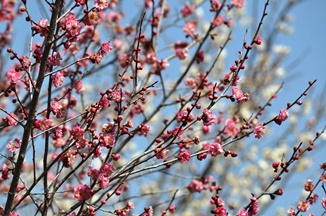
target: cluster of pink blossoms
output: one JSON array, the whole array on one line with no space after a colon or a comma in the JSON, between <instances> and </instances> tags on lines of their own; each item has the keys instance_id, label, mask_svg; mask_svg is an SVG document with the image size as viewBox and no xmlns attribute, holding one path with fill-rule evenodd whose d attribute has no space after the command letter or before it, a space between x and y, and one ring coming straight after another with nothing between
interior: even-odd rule
<instances>
[{"instance_id":1,"label":"cluster of pink blossoms","mask_svg":"<svg viewBox=\"0 0 326 216\"><path fill-rule=\"evenodd\" d=\"M259 207L257 198L253 197L249 200L251 200L250 206L248 210L244 209L242 209L238 212L237 216L252 216L257 215L259 211Z\"/></svg>"},{"instance_id":2,"label":"cluster of pink blossoms","mask_svg":"<svg viewBox=\"0 0 326 216\"><path fill-rule=\"evenodd\" d=\"M95 4L94 7L98 9L100 11L104 10L104 9L109 7L109 1L107 0L95 0Z\"/></svg>"},{"instance_id":3,"label":"cluster of pink blossoms","mask_svg":"<svg viewBox=\"0 0 326 216\"><path fill-rule=\"evenodd\" d=\"M130 201L128 201L125 207L121 209L117 209L114 211L117 216L125 216L129 215L130 210L134 208L134 203Z\"/></svg>"},{"instance_id":4,"label":"cluster of pink blossoms","mask_svg":"<svg viewBox=\"0 0 326 216\"><path fill-rule=\"evenodd\" d=\"M19 81L21 80L22 76L22 75L18 70L17 72L14 68L10 68L7 72L7 75L11 81L11 84L15 84Z\"/></svg>"},{"instance_id":5,"label":"cluster of pink blossoms","mask_svg":"<svg viewBox=\"0 0 326 216\"><path fill-rule=\"evenodd\" d=\"M173 137L181 138L184 133L184 129L182 127L178 126L172 130L167 130L167 132L162 134L161 136L164 140L168 138L171 135L175 136Z\"/></svg>"},{"instance_id":6,"label":"cluster of pink blossoms","mask_svg":"<svg viewBox=\"0 0 326 216\"><path fill-rule=\"evenodd\" d=\"M200 191L209 189L210 193L218 188L218 186L214 181L213 183L212 181L213 179L213 177L211 176L206 177L208 178L193 179L189 185L187 187L189 191L194 192L202 192ZM211 185L208 184L212 182Z\"/></svg>"},{"instance_id":7,"label":"cluster of pink blossoms","mask_svg":"<svg viewBox=\"0 0 326 216\"><path fill-rule=\"evenodd\" d=\"M190 113L186 110L181 110L181 111L177 113L176 120L179 122L192 122L194 119L194 115Z\"/></svg>"},{"instance_id":8,"label":"cluster of pink blossoms","mask_svg":"<svg viewBox=\"0 0 326 216\"><path fill-rule=\"evenodd\" d=\"M297 212L306 212L310 209L311 205L316 204L318 200L319 197L318 194L313 193L316 187L313 183L312 180L308 179L305 183L304 186L304 190L308 192L309 193L309 197L308 198L304 200L300 200L297 205L297 211L296 210L292 207L287 211L288 215L289 216L293 216L297 215ZM323 197L321 201L321 205L324 209L326 212L326 198ZM321 176L320 180L324 185L326 182L326 175L325 173ZM324 170L326 169L326 163L324 163L320 165L320 167L323 171ZM307 214L310 216L314 216L315 215L311 213Z\"/></svg>"},{"instance_id":9,"label":"cluster of pink blossoms","mask_svg":"<svg viewBox=\"0 0 326 216\"><path fill-rule=\"evenodd\" d=\"M217 121L216 122L216 117L211 110L205 108L203 111L203 113L201 117L202 122L203 120L203 125L206 126L212 125L216 123Z\"/></svg>"},{"instance_id":10,"label":"cluster of pink blossoms","mask_svg":"<svg viewBox=\"0 0 326 216\"><path fill-rule=\"evenodd\" d=\"M228 213L225 207L225 203L223 199L218 195L214 196L212 196L210 200L210 204L216 206L214 211L212 211L213 214L217 216L217 215L222 216L227 216L228 214Z\"/></svg>"},{"instance_id":11,"label":"cluster of pink blossoms","mask_svg":"<svg viewBox=\"0 0 326 216\"><path fill-rule=\"evenodd\" d=\"M114 167L110 164L106 163L102 165L103 166L99 169L96 169L90 166L89 165L87 175L90 176L92 180L97 181L100 188L103 189L107 188L109 185L109 178L114 171Z\"/></svg>"},{"instance_id":12,"label":"cluster of pink blossoms","mask_svg":"<svg viewBox=\"0 0 326 216\"><path fill-rule=\"evenodd\" d=\"M191 157L191 153L187 150L183 148L181 149L180 150L179 155L176 157L182 162L187 162L189 161Z\"/></svg>"},{"instance_id":13,"label":"cluster of pink blossoms","mask_svg":"<svg viewBox=\"0 0 326 216\"><path fill-rule=\"evenodd\" d=\"M237 103L241 103L249 100L249 94L247 93L243 93L240 89L236 88L234 88L232 89L232 93L233 97L237 100Z\"/></svg>"},{"instance_id":14,"label":"cluster of pink blossoms","mask_svg":"<svg viewBox=\"0 0 326 216\"><path fill-rule=\"evenodd\" d=\"M87 200L89 199L94 195L94 191L90 188L89 187L89 186L85 184L83 185L84 184L81 184L77 185L74 189L74 198L79 201Z\"/></svg>"},{"instance_id":15,"label":"cluster of pink blossoms","mask_svg":"<svg viewBox=\"0 0 326 216\"><path fill-rule=\"evenodd\" d=\"M147 134L148 134L150 130L150 126L146 124L142 124L138 126L137 129L137 133L138 135L142 135L147 136Z\"/></svg>"},{"instance_id":16,"label":"cluster of pink blossoms","mask_svg":"<svg viewBox=\"0 0 326 216\"><path fill-rule=\"evenodd\" d=\"M57 118L62 118L66 116L67 108L67 101L65 100L61 100L60 102L58 101L53 101L51 104L51 109L53 113L54 113Z\"/></svg>"},{"instance_id":17,"label":"cluster of pink blossoms","mask_svg":"<svg viewBox=\"0 0 326 216\"><path fill-rule=\"evenodd\" d=\"M33 125L34 125L34 127L38 129L43 131L49 128L49 126L50 128L52 124L52 120L47 118L41 118L43 119L39 119L35 121Z\"/></svg>"},{"instance_id":18,"label":"cluster of pink blossoms","mask_svg":"<svg viewBox=\"0 0 326 216\"><path fill-rule=\"evenodd\" d=\"M2 173L0 177L0 182L4 180L6 180L10 178L9 174L9 170L7 165L5 164L4 163L1 169L1 173Z\"/></svg>"},{"instance_id":19,"label":"cluster of pink blossoms","mask_svg":"<svg viewBox=\"0 0 326 216\"><path fill-rule=\"evenodd\" d=\"M77 41L77 37L81 34L82 24L88 25L97 24L101 18L97 12L111 6L108 0L95 0L94 7L98 10L88 12L86 16L87 20L80 23L73 14L69 14L63 22L65 22L62 30L66 31L66 36L69 40L64 46L74 49L71 43ZM113 173L114 169L111 164L104 164L99 170L89 165L87 175L94 181L96 181L100 188L105 190L109 185L109 176ZM102 146L109 148L113 147L115 143L114 128L110 131L102 131L97 138L98 138L100 146L92 156L97 157L101 155L100 150ZM109 100L112 100L118 104L125 100L126 93L117 87L100 100L99 106L110 106ZM95 193L94 189L85 184L79 184L74 189L74 196L76 200L83 201L91 198ZM51 105L51 109L57 118L61 118L65 117L69 106L67 100L55 100ZM204 179L200 180L194 179L187 188L193 192L199 192L208 188L212 191L217 190L217 184L207 187L210 180ZM208 131L210 125L221 122L223 118L217 119L213 112L205 108L200 118L203 122L204 127L203 131ZM87 146L84 138L85 130L78 125L74 125L70 131L72 139L77 140L77 149ZM159 71L165 69L169 66L167 60L159 60L154 52L148 52L145 61L150 64ZM236 125L239 121L237 118L226 119L224 132L227 136L234 137L238 134L239 130ZM238 216L249 216L258 214L259 211L258 200L252 196L249 208L240 210ZM100 51L90 55L90 59L95 63L99 63L105 54L113 49L108 41L101 45ZM203 144L202 150L206 150L213 157L223 153L224 151L220 142ZM63 137L63 129L60 125L53 136L53 143L54 147L59 148L63 147L67 141ZM65 167L69 167L80 152L71 148L70 150L60 158ZM227 215L224 201L219 197L211 200L211 204L216 205L214 212L215 215ZM232 88L232 96L240 103L249 100L249 94L243 92L238 88ZM184 60L188 56L187 43L175 47L175 54L180 60ZM194 120L194 116L186 110L182 110L177 114L176 119L179 122L190 122ZM183 29L186 36L194 36L197 26L197 21L188 21L185 25ZM316 202L318 196L313 194L309 200L299 202L297 209L301 211L307 211L312 203ZM44 19L37 25L33 29L42 36L48 35L48 21ZM51 125L51 119L43 118L34 122L34 127L40 130L47 130ZM52 77L54 86L58 88L63 84L65 75L64 72L57 72ZM49 66L60 66L61 57L59 53L54 52L48 58L48 62ZM121 67L125 68L130 64L131 54L127 53L119 54L119 60ZM182 147L177 157L182 162L186 162L190 160L191 154L187 149ZM7 148L10 152L15 152L20 148L21 141L18 137L15 140L8 143ZM14 70L9 70L7 74L13 84L21 80L21 73ZM265 133L265 126L261 124L257 124L253 131L255 138L260 139ZM287 110L281 110L275 121L279 125L288 118L289 114ZM114 211L118 215L126 215L134 206L133 202L128 202L126 206L122 209ZM155 150L157 159L166 159L169 151L162 147ZM189 16L194 12L195 8L187 3L181 11L183 17ZM150 130L149 125L142 124L137 127L137 134L146 136ZM179 126L166 134L176 136L179 138L183 135L184 130ZM220 26L226 23L223 16L218 16L210 22L215 26ZM17 125L15 113L12 113L4 119L10 125ZM221 7L221 3L217 0L211 0L211 11L218 11ZM200 82L192 78L187 78L186 82L187 86L194 87L198 86ZM243 0L231 0L232 6L239 8L244 6ZM2 179L9 178L7 165L5 163L2 168ZM35 57L39 63L41 54L41 46L37 45L35 49ZM307 181L305 185L306 191L312 191L314 187L311 181ZM197 56L197 63L203 62L204 57L204 52L200 51ZM121 17L116 13L110 13L108 20L120 19ZM82 90L82 81L76 82L76 89L79 94ZM145 0L145 4L147 8L151 8L154 1L150 0ZM75 0L77 6L86 4L88 0ZM24 56L23 67L28 67L30 63ZM151 208L147 208L143 215L152 214ZM230 69L234 72L238 69L237 65L233 65ZM259 36L254 43L261 44L261 39ZM326 208L326 201L323 197L322 203L324 208ZM142 110L141 105L135 105L135 109ZM236 86L239 77L231 84ZM119 159L119 155L112 155L113 158ZM175 211L175 207L171 206L171 212ZM155 25L154 19L151 25ZM73 95L70 100L74 100ZM54 153L53 159L56 157ZM129 125L132 125L131 120Z\"/></svg>"},{"instance_id":20,"label":"cluster of pink blossoms","mask_svg":"<svg viewBox=\"0 0 326 216\"><path fill-rule=\"evenodd\" d=\"M218 155L222 154L224 151L221 144L219 143L207 143L203 144L201 151L202 150L208 150L208 152L212 157L216 157Z\"/></svg>"}]
</instances>

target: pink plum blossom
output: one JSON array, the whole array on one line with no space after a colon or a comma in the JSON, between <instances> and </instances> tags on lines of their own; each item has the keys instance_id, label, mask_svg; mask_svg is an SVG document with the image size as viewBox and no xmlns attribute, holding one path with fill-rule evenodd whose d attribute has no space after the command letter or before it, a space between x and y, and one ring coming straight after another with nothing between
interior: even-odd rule
<instances>
[{"instance_id":1,"label":"pink plum blossom","mask_svg":"<svg viewBox=\"0 0 326 216\"><path fill-rule=\"evenodd\" d=\"M216 27L220 26L224 23L224 19L223 16L220 15L218 16L211 21L212 25L216 26Z\"/></svg>"},{"instance_id":2,"label":"pink plum blossom","mask_svg":"<svg viewBox=\"0 0 326 216\"><path fill-rule=\"evenodd\" d=\"M146 124L142 124L138 126L137 129L137 133L138 135L142 135L147 136L150 130L150 126Z\"/></svg>"},{"instance_id":3,"label":"pink plum blossom","mask_svg":"<svg viewBox=\"0 0 326 216\"><path fill-rule=\"evenodd\" d=\"M262 39L259 35L255 41L254 41L257 45L261 45L262 41Z\"/></svg>"},{"instance_id":4,"label":"pink plum blossom","mask_svg":"<svg viewBox=\"0 0 326 216\"><path fill-rule=\"evenodd\" d=\"M184 7L181 11L182 16L185 17L186 17L190 15L194 12L195 8L195 6L191 5L187 2Z\"/></svg>"},{"instance_id":5,"label":"pink plum blossom","mask_svg":"<svg viewBox=\"0 0 326 216\"><path fill-rule=\"evenodd\" d=\"M53 53L53 54L48 57L48 64L51 66L60 66L60 60L62 60L61 55L60 57L60 53L56 52Z\"/></svg>"},{"instance_id":6,"label":"pink plum blossom","mask_svg":"<svg viewBox=\"0 0 326 216\"><path fill-rule=\"evenodd\" d=\"M263 124L257 124L253 131L254 135L255 133L255 138L261 139L260 138L265 134L266 130L265 132L265 126L261 125Z\"/></svg>"},{"instance_id":7,"label":"pink plum blossom","mask_svg":"<svg viewBox=\"0 0 326 216\"><path fill-rule=\"evenodd\" d=\"M156 156L157 159L166 159L168 156L169 150L164 148L165 149L160 148L159 149L155 149L155 152L157 152L155 156Z\"/></svg>"},{"instance_id":8,"label":"pink plum blossom","mask_svg":"<svg viewBox=\"0 0 326 216\"><path fill-rule=\"evenodd\" d=\"M208 126L216 123L216 117L211 110L205 108L203 111L202 117L201 118L203 122L204 127L205 126Z\"/></svg>"},{"instance_id":9,"label":"pink plum blossom","mask_svg":"<svg viewBox=\"0 0 326 216\"><path fill-rule=\"evenodd\" d=\"M248 216L248 214L246 210L247 209L242 208L242 210L241 208L237 215L238 216Z\"/></svg>"},{"instance_id":10,"label":"pink plum blossom","mask_svg":"<svg viewBox=\"0 0 326 216\"><path fill-rule=\"evenodd\" d=\"M83 138L85 132L84 129L80 128L78 125L74 125L70 132L73 137L75 140L79 140Z\"/></svg>"},{"instance_id":11,"label":"pink plum blossom","mask_svg":"<svg viewBox=\"0 0 326 216\"><path fill-rule=\"evenodd\" d=\"M325 210L326 208L326 198L322 198L322 202L321 200L322 206Z\"/></svg>"},{"instance_id":12,"label":"pink plum blossom","mask_svg":"<svg viewBox=\"0 0 326 216\"><path fill-rule=\"evenodd\" d=\"M66 36L69 40L70 39L75 37L76 39L72 39L72 41L76 40L79 35L82 27L80 25L76 17L72 14L68 14L65 19L66 31Z\"/></svg>"},{"instance_id":13,"label":"pink plum blossom","mask_svg":"<svg viewBox=\"0 0 326 216\"><path fill-rule=\"evenodd\" d=\"M59 72L55 73L54 76L53 74L51 78L52 78L53 85L57 88L61 86L64 80L64 76L63 73Z\"/></svg>"},{"instance_id":14,"label":"pink plum blossom","mask_svg":"<svg viewBox=\"0 0 326 216\"><path fill-rule=\"evenodd\" d=\"M225 207L221 206L218 207L217 206L215 210L214 211L215 216L216 215L223 216L227 216L228 214L227 209L226 211Z\"/></svg>"},{"instance_id":15,"label":"pink plum blossom","mask_svg":"<svg viewBox=\"0 0 326 216\"><path fill-rule=\"evenodd\" d=\"M36 128L43 131L50 127L51 125L51 120L47 118L43 118L43 119L36 120L34 123L35 128Z\"/></svg>"},{"instance_id":16,"label":"pink plum blossom","mask_svg":"<svg viewBox=\"0 0 326 216\"><path fill-rule=\"evenodd\" d=\"M211 1L211 6L210 11L217 11L221 8L221 4L219 0L211 0L210 3Z\"/></svg>"},{"instance_id":17,"label":"pink plum blossom","mask_svg":"<svg viewBox=\"0 0 326 216\"><path fill-rule=\"evenodd\" d=\"M87 200L91 198L93 196L94 192L92 189L90 189L88 185L84 184L85 185L80 184L78 185L74 188L74 198L79 201Z\"/></svg>"},{"instance_id":18,"label":"pink plum blossom","mask_svg":"<svg viewBox=\"0 0 326 216\"><path fill-rule=\"evenodd\" d=\"M210 145L209 152L213 157L217 157L216 156L223 153L224 151L221 145L222 144L217 143L213 143Z\"/></svg>"},{"instance_id":19,"label":"pink plum blossom","mask_svg":"<svg viewBox=\"0 0 326 216\"><path fill-rule=\"evenodd\" d=\"M100 49L103 54L105 54L109 52L111 49L112 51L112 48L109 42L105 42L101 45L101 49Z\"/></svg>"},{"instance_id":20,"label":"pink plum blossom","mask_svg":"<svg viewBox=\"0 0 326 216\"><path fill-rule=\"evenodd\" d=\"M248 211L248 215L250 216L257 215L259 211L259 207L257 198L253 197L249 200L251 200L251 204L249 209Z\"/></svg>"},{"instance_id":21,"label":"pink plum blossom","mask_svg":"<svg viewBox=\"0 0 326 216\"><path fill-rule=\"evenodd\" d=\"M293 207L289 207L291 208L287 211L288 215L289 216L295 216L295 209Z\"/></svg>"},{"instance_id":22,"label":"pink plum blossom","mask_svg":"<svg viewBox=\"0 0 326 216\"><path fill-rule=\"evenodd\" d=\"M314 189L314 184L313 184L311 179L309 179L305 182L304 187L305 191L310 192L312 192Z\"/></svg>"},{"instance_id":23,"label":"pink plum blossom","mask_svg":"<svg viewBox=\"0 0 326 216\"><path fill-rule=\"evenodd\" d=\"M49 25L48 20L46 19L41 19L37 25L36 23L33 27L33 31L34 30L38 33L39 33L41 37L47 36Z\"/></svg>"},{"instance_id":24,"label":"pink plum blossom","mask_svg":"<svg viewBox=\"0 0 326 216\"><path fill-rule=\"evenodd\" d=\"M100 133L100 140L101 146L103 146L107 147L107 148L115 146L114 145L116 140L115 139L114 133L112 132L108 133Z\"/></svg>"},{"instance_id":25,"label":"pink plum blossom","mask_svg":"<svg viewBox=\"0 0 326 216\"><path fill-rule=\"evenodd\" d=\"M180 126L177 126L172 132L173 136L177 136L177 138L181 138L184 133L184 131L181 127L180 129Z\"/></svg>"},{"instance_id":26,"label":"pink plum blossom","mask_svg":"<svg viewBox=\"0 0 326 216\"><path fill-rule=\"evenodd\" d=\"M187 59L186 58L188 55L188 50L186 49L177 48L175 52L176 52L176 56L181 60Z\"/></svg>"},{"instance_id":27,"label":"pink plum blossom","mask_svg":"<svg viewBox=\"0 0 326 216\"><path fill-rule=\"evenodd\" d=\"M1 169L1 172L2 174L0 178L0 181L9 179L10 178L9 174L9 170L7 165L5 164L4 163Z\"/></svg>"},{"instance_id":28,"label":"pink plum blossom","mask_svg":"<svg viewBox=\"0 0 326 216\"><path fill-rule=\"evenodd\" d=\"M8 121L7 122L10 126L14 126L18 124L17 120L17 116L12 112L8 113L11 114L3 118L4 121Z\"/></svg>"},{"instance_id":29,"label":"pink plum blossom","mask_svg":"<svg viewBox=\"0 0 326 216\"><path fill-rule=\"evenodd\" d=\"M183 28L183 30L186 36L190 36L193 35L196 29L196 24L193 22L189 22L191 21L187 22Z\"/></svg>"},{"instance_id":30,"label":"pink plum blossom","mask_svg":"<svg viewBox=\"0 0 326 216\"><path fill-rule=\"evenodd\" d=\"M236 124L234 120L232 119L227 119L225 123L225 131L224 129L225 134L229 136L234 137L237 135L239 130L238 129L236 126Z\"/></svg>"},{"instance_id":31,"label":"pink plum blossom","mask_svg":"<svg viewBox=\"0 0 326 216\"><path fill-rule=\"evenodd\" d=\"M182 162L188 162L190 159L190 152L185 149L181 149L179 155L178 154L178 159Z\"/></svg>"},{"instance_id":32,"label":"pink plum blossom","mask_svg":"<svg viewBox=\"0 0 326 216\"><path fill-rule=\"evenodd\" d=\"M240 8L244 6L244 0L232 0L232 5L233 5L238 8Z\"/></svg>"},{"instance_id":33,"label":"pink plum blossom","mask_svg":"<svg viewBox=\"0 0 326 216\"><path fill-rule=\"evenodd\" d=\"M20 72L16 72L14 68L12 68L8 70L7 75L11 81L12 84L16 84L17 82L21 80L22 76Z\"/></svg>"},{"instance_id":34,"label":"pink plum blossom","mask_svg":"<svg viewBox=\"0 0 326 216\"><path fill-rule=\"evenodd\" d=\"M286 109L282 109L284 110L280 110L280 111L276 119L275 118L275 123L279 125L281 125L283 121L284 121L288 118L289 114L288 110Z\"/></svg>"},{"instance_id":35,"label":"pink plum blossom","mask_svg":"<svg viewBox=\"0 0 326 216\"><path fill-rule=\"evenodd\" d=\"M100 169L101 176L102 175L109 177L114 171L114 169L113 165L106 163L104 163Z\"/></svg>"},{"instance_id":36,"label":"pink plum blossom","mask_svg":"<svg viewBox=\"0 0 326 216\"><path fill-rule=\"evenodd\" d=\"M84 89L83 82L80 80L78 80L75 84L74 88L75 88L77 93L80 94L83 90L84 92Z\"/></svg>"},{"instance_id":37,"label":"pink plum blossom","mask_svg":"<svg viewBox=\"0 0 326 216\"><path fill-rule=\"evenodd\" d=\"M190 122L194 120L194 115L190 113L188 115L188 111L186 110L180 110L182 111L178 112L176 118L178 122L182 122L187 121L185 122Z\"/></svg>"},{"instance_id":38,"label":"pink plum blossom","mask_svg":"<svg viewBox=\"0 0 326 216\"><path fill-rule=\"evenodd\" d=\"M101 189L104 189L108 187L110 182L108 177L103 175L102 174L99 180L99 185Z\"/></svg>"},{"instance_id":39,"label":"pink plum blossom","mask_svg":"<svg viewBox=\"0 0 326 216\"><path fill-rule=\"evenodd\" d=\"M122 68L126 68L129 64L130 56L130 54L126 53L123 53L119 54L118 58L120 65Z\"/></svg>"},{"instance_id":40,"label":"pink plum blossom","mask_svg":"<svg viewBox=\"0 0 326 216\"><path fill-rule=\"evenodd\" d=\"M243 92L241 90L237 88L233 88L232 91L232 93L233 97L237 100L237 104L238 103L244 102L249 100L249 94L247 93L243 94Z\"/></svg>"},{"instance_id":41,"label":"pink plum blossom","mask_svg":"<svg viewBox=\"0 0 326 216\"><path fill-rule=\"evenodd\" d=\"M95 4L94 7L98 9L100 11L101 11L108 7L109 5L109 4L108 0L95 0Z\"/></svg>"},{"instance_id":42,"label":"pink plum blossom","mask_svg":"<svg viewBox=\"0 0 326 216\"><path fill-rule=\"evenodd\" d=\"M193 179L189 185L188 184L188 189L193 192L199 192L204 189L204 185L203 182L196 179L194 179L194 181Z\"/></svg>"},{"instance_id":43,"label":"pink plum blossom","mask_svg":"<svg viewBox=\"0 0 326 216\"><path fill-rule=\"evenodd\" d=\"M100 174L100 170L96 169L91 166L89 166L88 169L87 175L91 177L92 180L96 180L98 179Z\"/></svg>"},{"instance_id":44,"label":"pink plum blossom","mask_svg":"<svg viewBox=\"0 0 326 216\"><path fill-rule=\"evenodd\" d=\"M52 145L56 148L61 148L65 146L66 144L66 139L62 138L57 138L52 140Z\"/></svg>"},{"instance_id":45,"label":"pink plum blossom","mask_svg":"<svg viewBox=\"0 0 326 216\"><path fill-rule=\"evenodd\" d=\"M298 210L302 212L305 212L309 210L310 206L310 204L308 200L303 200L305 201L299 201L297 207Z\"/></svg>"},{"instance_id":46,"label":"pink plum blossom","mask_svg":"<svg viewBox=\"0 0 326 216\"><path fill-rule=\"evenodd\" d=\"M21 139L19 138L14 139L16 140L10 141L7 145L7 147L8 151L13 152L14 152L18 151L22 143Z\"/></svg>"}]
</instances>

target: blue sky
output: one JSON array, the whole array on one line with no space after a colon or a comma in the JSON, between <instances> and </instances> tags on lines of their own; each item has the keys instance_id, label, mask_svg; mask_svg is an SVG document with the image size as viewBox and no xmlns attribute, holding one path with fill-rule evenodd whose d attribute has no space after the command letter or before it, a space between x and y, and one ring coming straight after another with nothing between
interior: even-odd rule
<instances>
[{"instance_id":1,"label":"blue sky","mask_svg":"<svg viewBox=\"0 0 326 216\"><path fill-rule=\"evenodd\" d=\"M292 50L292 57L299 56L304 52L304 57L295 69L299 75L293 86L301 85L306 83L306 80L318 79L317 87L321 88L326 85L326 71L323 69L325 64L324 55L326 48L326 28L324 24L326 21L326 15L325 11L326 7L326 1L322 0L307 0L296 6L292 12L294 19L293 25L294 27L294 34L284 39L284 43L288 43Z\"/></svg>"}]
</instances>

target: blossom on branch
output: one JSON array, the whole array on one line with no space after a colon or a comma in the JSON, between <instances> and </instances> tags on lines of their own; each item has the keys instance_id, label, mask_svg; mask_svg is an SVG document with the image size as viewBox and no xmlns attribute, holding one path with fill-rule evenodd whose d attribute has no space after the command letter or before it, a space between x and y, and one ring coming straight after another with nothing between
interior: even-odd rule
<instances>
[{"instance_id":1,"label":"blossom on branch","mask_svg":"<svg viewBox=\"0 0 326 216\"><path fill-rule=\"evenodd\" d=\"M288 118L289 114L288 110L286 109L282 109L284 110L281 110L279 114L275 120L274 120L276 124L281 125L283 121L284 121Z\"/></svg>"},{"instance_id":2,"label":"blossom on branch","mask_svg":"<svg viewBox=\"0 0 326 216\"><path fill-rule=\"evenodd\" d=\"M261 125L263 124L259 124L254 128L253 132L255 136L255 138L261 139L260 138L266 133L265 129L265 126Z\"/></svg>"},{"instance_id":3,"label":"blossom on branch","mask_svg":"<svg viewBox=\"0 0 326 216\"><path fill-rule=\"evenodd\" d=\"M16 117L15 113L11 112L8 114L11 114L3 118L3 121L7 121L7 122L10 126L14 126L18 124L17 119L17 115Z\"/></svg>"},{"instance_id":4,"label":"blossom on branch","mask_svg":"<svg viewBox=\"0 0 326 216\"><path fill-rule=\"evenodd\" d=\"M93 196L94 192L93 190L89 188L89 186L85 184L83 185L84 184L81 184L77 185L74 189L74 198L79 201L87 200L91 198Z\"/></svg>"},{"instance_id":5,"label":"blossom on branch","mask_svg":"<svg viewBox=\"0 0 326 216\"><path fill-rule=\"evenodd\" d=\"M232 0L232 5L238 8L240 8L244 6L244 0Z\"/></svg>"},{"instance_id":6,"label":"blossom on branch","mask_svg":"<svg viewBox=\"0 0 326 216\"><path fill-rule=\"evenodd\" d=\"M187 162L189 161L191 156L190 152L183 148L182 150L181 148L178 156L178 159L182 162Z\"/></svg>"},{"instance_id":7,"label":"blossom on branch","mask_svg":"<svg viewBox=\"0 0 326 216\"><path fill-rule=\"evenodd\" d=\"M11 141L7 144L7 147L8 151L13 152L14 152L18 151L21 146L22 142L20 138L16 138L15 140Z\"/></svg>"}]
</instances>

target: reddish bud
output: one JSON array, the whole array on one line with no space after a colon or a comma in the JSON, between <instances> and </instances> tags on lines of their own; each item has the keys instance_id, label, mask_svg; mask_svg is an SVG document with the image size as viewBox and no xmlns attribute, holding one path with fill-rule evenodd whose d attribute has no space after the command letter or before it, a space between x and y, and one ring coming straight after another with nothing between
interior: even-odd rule
<instances>
[{"instance_id":1,"label":"reddish bud","mask_svg":"<svg viewBox=\"0 0 326 216\"><path fill-rule=\"evenodd\" d=\"M273 168L276 169L279 167L280 163L281 162L275 161L277 162L273 162L272 165Z\"/></svg>"},{"instance_id":2,"label":"reddish bud","mask_svg":"<svg viewBox=\"0 0 326 216\"><path fill-rule=\"evenodd\" d=\"M271 199L274 200L275 199L275 195L271 194L269 194Z\"/></svg>"},{"instance_id":3,"label":"reddish bud","mask_svg":"<svg viewBox=\"0 0 326 216\"><path fill-rule=\"evenodd\" d=\"M237 158L237 153L235 152L231 152L231 157L235 158L236 156Z\"/></svg>"},{"instance_id":4,"label":"reddish bud","mask_svg":"<svg viewBox=\"0 0 326 216\"><path fill-rule=\"evenodd\" d=\"M111 156L114 161L118 161L120 158L121 157L120 154L114 154L114 152Z\"/></svg>"},{"instance_id":5,"label":"reddish bud","mask_svg":"<svg viewBox=\"0 0 326 216\"><path fill-rule=\"evenodd\" d=\"M280 188L276 190L273 194L280 196L283 195L283 190Z\"/></svg>"},{"instance_id":6,"label":"reddish bud","mask_svg":"<svg viewBox=\"0 0 326 216\"><path fill-rule=\"evenodd\" d=\"M293 158L293 160L299 160L300 156L299 155L295 155Z\"/></svg>"},{"instance_id":7,"label":"reddish bud","mask_svg":"<svg viewBox=\"0 0 326 216\"><path fill-rule=\"evenodd\" d=\"M237 66L235 65L234 65L230 67L230 71L235 72L237 70Z\"/></svg>"}]
</instances>

